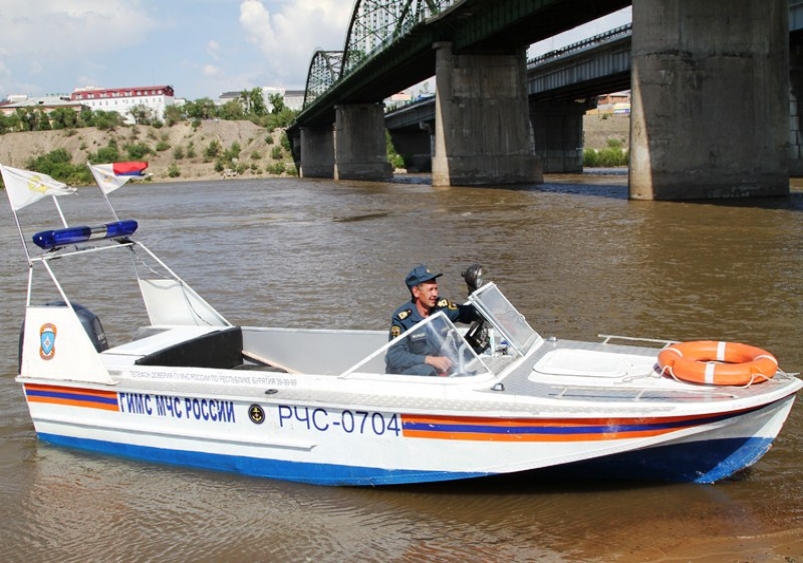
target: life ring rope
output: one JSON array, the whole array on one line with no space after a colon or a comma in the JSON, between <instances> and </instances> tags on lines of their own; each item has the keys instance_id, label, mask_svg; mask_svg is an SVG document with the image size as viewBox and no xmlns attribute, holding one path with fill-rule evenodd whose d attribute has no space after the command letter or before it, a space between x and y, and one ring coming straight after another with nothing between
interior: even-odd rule
<instances>
[{"instance_id":1,"label":"life ring rope","mask_svg":"<svg viewBox=\"0 0 803 563\"><path fill-rule=\"evenodd\" d=\"M671 344L658 353L658 363L661 375L668 374L676 380L711 385L747 386L769 380L778 372L778 362L772 354L762 349L742 343L719 341L691 341Z\"/></svg>"}]
</instances>

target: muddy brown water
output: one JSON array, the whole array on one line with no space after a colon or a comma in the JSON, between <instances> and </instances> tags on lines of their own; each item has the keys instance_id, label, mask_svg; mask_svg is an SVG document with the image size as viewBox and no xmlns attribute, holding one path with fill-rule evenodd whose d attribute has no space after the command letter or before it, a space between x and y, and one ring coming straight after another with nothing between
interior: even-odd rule
<instances>
[{"instance_id":1,"label":"muddy brown water","mask_svg":"<svg viewBox=\"0 0 803 563\"><path fill-rule=\"evenodd\" d=\"M800 329L803 308L803 193L780 199L692 203L628 202L625 177L582 175L521 189L434 188L423 178L381 184L290 179L135 185L111 194L120 217L140 220L139 237L233 323L385 329L391 312L405 299L404 274L420 261L444 272L440 293L458 300L466 295L459 271L478 261L541 335L588 340L601 333L681 340L701 338L744 341L772 350L789 373L803 370ZM0 529L0 560L8 562L93 561L383 561L507 562L512 561L803 561L803 481L801 477L803 415L797 403L774 448L750 470L717 485L564 481L554 476L515 482L475 482L374 489L317 487L196 470L154 465L58 449L37 441L19 385L15 381L19 327L25 299L26 267L10 212L0 215L1 354L0 497L4 512ZM129 336L143 315L117 280L121 273L85 271L64 282L100 317L113 344ZM93 192L84 189L61 202L70 221L98 222ZM23 221L36 218L52 207L46 202L21 211Z\"/></svg>"}]
</instances>

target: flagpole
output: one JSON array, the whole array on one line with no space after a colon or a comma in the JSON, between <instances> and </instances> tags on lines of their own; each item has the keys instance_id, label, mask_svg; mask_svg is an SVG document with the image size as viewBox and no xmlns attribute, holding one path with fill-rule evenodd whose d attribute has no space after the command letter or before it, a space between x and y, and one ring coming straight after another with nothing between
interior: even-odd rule
<instances>
[{"instance_id":1,"label":"flagpole","mask_svg":"<svg viewBox=\"0 0 803 563\"><path fill-rule=\"evenodd\" d=\"M110 209L113 216L116 221L119 221L119 218L108 197L108 196L99 185L98 187L102 193Z\"/></svg>"},{"instance_id":2,"label":"flagpole","mask_svg":"<svg viewBox=\"0 0 803 563\"><path fill-rule=\"evenodd\" d=\"M29 267L30 269L32 266L32 260L31 260L22 230L21 225L18 218L16 210L15 211L12 206L12 211L18 231L19 235L21 239L23 250L24 250Z\"/></svg>"},{"instance_id":3,"label":"flagpole","mask_svg":"<svg viewBox=\"0 0 803 563\"><path fill-rule=\"evenodd\" d=\"M66 220L59 203L58 204L57 198L54 194L53 196L51 196L57 210L64 226L66 228L69 226ZM16 217L16 212L15 215Z\"/></svg>"},{"instance_id":4,"label":"flagpole","mask_svg":"<svg viewBox=\"0 0 803 563\"><path fill-rule=\"evenodd\" d=\"M87 165L89 167L94 179L104 198L115 220L119 222L119 218L116 211L111 203L107 193L103 188L96 172L96 168L88 162Z\"/></svg>"}]
</instances>

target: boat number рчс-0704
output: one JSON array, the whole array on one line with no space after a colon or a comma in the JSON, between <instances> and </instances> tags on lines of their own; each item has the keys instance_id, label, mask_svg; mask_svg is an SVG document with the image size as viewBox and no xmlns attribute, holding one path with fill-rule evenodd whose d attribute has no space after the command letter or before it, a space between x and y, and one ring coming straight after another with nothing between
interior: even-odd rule
<instances>
[{"instance_id":1,"label":"boat number \u0440\u0447\u0441-0704","mask_svg":"<svg viewBox=\"0 0 803 563\"><path fill-rule=\"evenodd\" d=\"M292 426L296 422L300 423L310 430L315 430L323 432L331 430L341 430L345 433L383 435L390 433L400 436L402 431L399 414L385 414L378 412L356 411L346 410L330 413L325 409L279 405L279 424L281 428Z\"/></svg>"}]
</instances>

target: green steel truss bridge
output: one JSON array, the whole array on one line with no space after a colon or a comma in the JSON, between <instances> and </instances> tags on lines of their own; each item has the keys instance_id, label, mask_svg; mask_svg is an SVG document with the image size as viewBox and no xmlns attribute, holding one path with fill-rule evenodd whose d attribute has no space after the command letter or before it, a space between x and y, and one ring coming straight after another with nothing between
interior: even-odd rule
<instances>
[{"instance_id":1,"label":"green steel truss bridge","mask_svg":"<svg viewBox=\"0 0 803 563\"><path fill-rule=\"evenodd\" d=\"M318 50L314 53L309 67L304 104L294 126L319 126L333 123L335 118L334 105L339 104L376 103L435 74L436 55L432 45L438 42L451 42L454 53L489 52L511 52L630 5L631 0L356 0L343 51Z\"/></svg>"}]
</instances>

